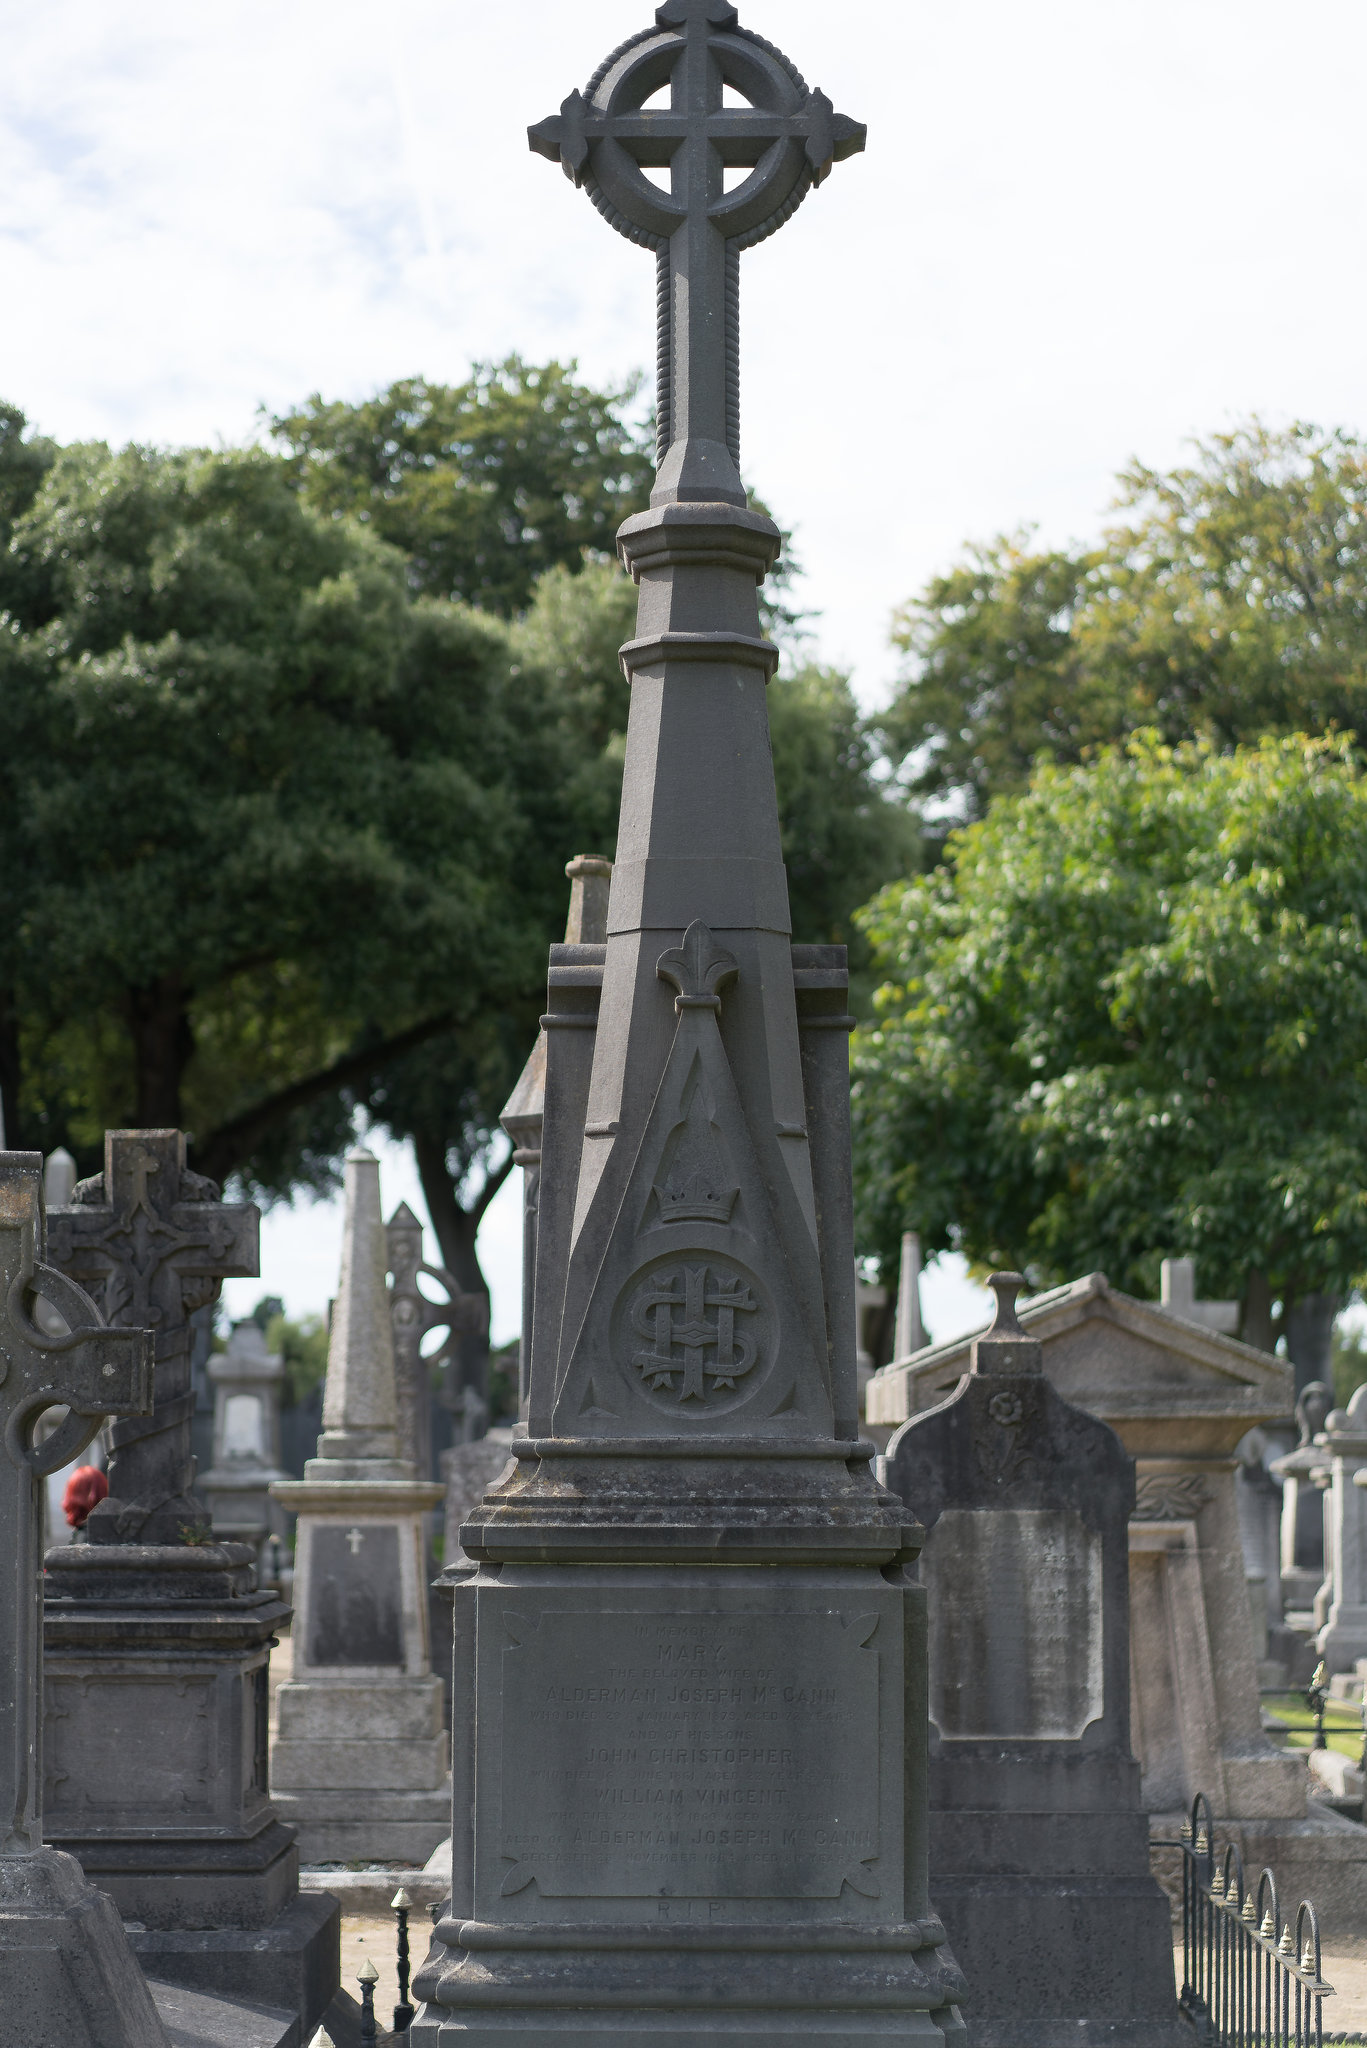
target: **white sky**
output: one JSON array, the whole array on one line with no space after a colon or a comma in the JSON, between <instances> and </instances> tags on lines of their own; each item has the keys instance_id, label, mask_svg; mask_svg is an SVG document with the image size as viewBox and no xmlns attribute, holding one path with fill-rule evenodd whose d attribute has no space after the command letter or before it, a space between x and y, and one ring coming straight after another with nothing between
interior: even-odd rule
<instances>
[{"instance_id":1,"label":"white sky","mask_svg":"<svg viewBox=\"0 0 1367 2048\"><path fill-rule=\"evenodd\" d=\"M1367 159L1361 120L1367 13L1360 0L1033 0L751 1L741 18L784 45L810 80L871 129L867 156L839 166L790 227L745 259L743 382L745 471L794 533L823 655L852 666L865 703L882 700L895 669L885 641L890 611L975 538L1034 520L1052 542L1095 532L1117 467L1133 455L1167 465L1190 437L1248 413L1362 427ZM0 391L56 436L235 442L252 434L258 405L282 409L313 391L358 398L409 372L458 379L473 357L575 355L591 379L618 379L651 360L652 265L525 145L525 125L549 113L615 43L650 20L650 0L217 0L49 0L6 10L0 89ZM317 1245L325 1212L313 1209L293 1226ZM290 1306L317 1306L327 1292L299 1282Z\"/></svg>"}]
</instances>

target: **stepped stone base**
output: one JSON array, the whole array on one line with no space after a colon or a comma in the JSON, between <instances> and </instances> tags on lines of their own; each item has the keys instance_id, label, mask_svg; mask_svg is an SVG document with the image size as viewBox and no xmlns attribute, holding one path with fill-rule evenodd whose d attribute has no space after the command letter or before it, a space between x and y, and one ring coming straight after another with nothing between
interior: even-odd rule
<instances>
[{"instance_id":1,"label":"stepped stone base","mask_svg":"<svg viewBox=\"0 0 1367 2048\"><path fill-rule=\"evenodd\" d=\"M341 1905L327 1893L299 1893L273 1921L255 1928L164 1929L128 1928L127 1941L149 1977L193 1992L257 2003L299 2016L302 2041L309 2041L339 1983Z\"/></svg>"},{"instance_id":2,"label":"stepped stone base","mask_svg":"<svg viewBox=\"0 0 1367 2048\"><path fill-rule=\"evenodd\" d=\"M382 1791L275 1793L272 1801L298 1832L300 1853L307 1864L401 1862L420 1868L451 1829L451 1794L449 1782L422 1792Z\"/></svg>"},{"instance_id":3,"label":"stepped stone base","mask_svg":"<svg viewBox=\"0 0 1367 2048\"><path fill-rule=\"evenodd\" d=\"M451 1830L450 1739L444 1730L442 1684L435 1675L414 1675L384 1681L298 1680L281 1685L277 1695L277 1734L271 1750L272 1802L278 1813L298 1830L299 1856L308 1863L402 1860L419 1867Z\"/></svg>"}]
</instances>

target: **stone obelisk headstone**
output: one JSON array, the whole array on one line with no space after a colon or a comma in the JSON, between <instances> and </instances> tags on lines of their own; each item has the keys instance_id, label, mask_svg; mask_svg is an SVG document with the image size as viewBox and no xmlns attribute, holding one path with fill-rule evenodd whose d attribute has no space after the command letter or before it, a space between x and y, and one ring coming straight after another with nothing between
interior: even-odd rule
<instances>
[{"instance_id":1,"label":"stone obelisk headstone","mask_svg":"<svg viewBox=\"0 0 1367 2048\"><path fill-rule=\"evenodd\" d=\"M41 1480L87 1446L107 1416L145 1416L152 1406L152 1348L146 1329L106 1330L96 1305L68 1279L45 1264L41 1154L0 1152L0 1546L0 1886L0 2037L18 2044L63 2043L72 2048L166 2048L166 2034L113 1902L90 1885L74 1858L44 1844L42 1716ZM69 1334L47 1335L33 1315L40 1297L63 1318ZM54 1404L68 1407L67 1419L40 1444L33 1427Z\"/></svg>"},{"instance_id":2,"label":"stone obelisk headstone","mask_svg":"<svg viewBox=\"0 0 1367 2048\"><path fill-rule=\"evenodd\" d=\"M779 227L864 135L720 0L670 0L530 137L623 233L657 253L660 325L660 463L650 511L625 522L618 547L641 588L637 636L622 651L632 688L621 817L602 964L552 955L527 1437L513 1439L516 1465L467 1521L456 1608L452 1898L416 1987L415 2048L643 2042L852 2048L859 2042L943 2042L961 1985L926 1896L922 1602L903 1574L921 1534L902 1506L875 1484L857 1431L844 949L792 947L764 694L777 656L759 632L756 587L778 555L777 529L748 507L738 473L737 306L740 252ZM593 1039L589 1072L563 1041ZM641 169L670 165L668 192ZM728 166L752 173L727 191Z\"/></svg>"},{"instance_id":3,"label":"stone obelisk headstone","mask_svg":"<svg viewBox=\"0 0 1367 2048\"><path fill-rule=\"evenodd\" d=\"M1134 1465L1111 1428L1064 1401L1043 1376L1041 1344L1022 1330L1013 1311L1021 1276L998 1273L996 1323L972 1345L970 1370L951 1397L899 1429L886 1454L889 1481L928 1528L920 1565L930 1607L931 1861L933 1895L971 1988L970 2037L976 2048L1114 2048L1178 2048L1186 2033L1176 2008L1168 1903L1149 1869L1148 1825L1130 1745L1128 1522L1135 1500Z\"/></svg>"},{"instance_id":4,"label":"stone obelisk headstone","mask_svg":"<svg viewBox=\"0 0 1367 2048\"><path fill-rule=\"evenodd\" d=\"M316 2024L338 1984L339 1907L328 1896L298 1893L298 1849L268 1797L266 1742L268 1652L290 1609L257 1584L253 1548L214 1541L207 1505L194 1491L190 1317L217 1298L224 1277L257 1273L259 1214L253 1206L223 1203L216 1184L188 1170L182 1132L152 1129L106 1133L104 1174L76 1186L71 1205L49 1212L49 1260L93 1295L110 1325L151 1327L155 1353L154 1412L113 1424L108 1498L91 1513L84 1541L48 1553L46 1618L49 1839L70 1851L135 1928L130 1940L149 1975L198 1991L223 1993L298 2013L306 2027Z\"/></svg>"},{"instance_id":5,"label":"stone obelisk headstone","mask_svg":"<svg viewBox=\"0 0 1367 2048\"><path fill-rule=\"evenodd\" d=\"M449 1812L448 1746L442 1728L442 1684L430 1668L423 1515L441 1499L441 1487L414 1479L412 1464L400 1456L393 1342L377 1159L360 1146L347 1154L341 1275L332 1320L318 1456L306 1463L304 1481L275 1484L274 1496L297 1515L292 1679L278 1689L272 1780L278 1804L299 1828L303 1853L310 1862L393 1860L422 1864L446 1834Z\"/></svg>"}]
</instances>

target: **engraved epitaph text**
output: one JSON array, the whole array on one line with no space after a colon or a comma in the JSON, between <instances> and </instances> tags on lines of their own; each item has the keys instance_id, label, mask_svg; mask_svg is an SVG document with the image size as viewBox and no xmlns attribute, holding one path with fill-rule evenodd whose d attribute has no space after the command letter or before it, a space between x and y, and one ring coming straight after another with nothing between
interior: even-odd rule
<instances>
[{"instance_id":1,"label":"engraved epitaph text","mask_svg":"<svg viewBox=\"0 0 1367 2048\"><path fill-rule=\"evenodd\" d=\"M873 1614L583 1613L564 1611L510 1615L502 1676L505 1758L518 1760L504 1778L502 1847L509 1895L535 1882L543 1897L838 1898L845 1884L867 1899L878 1896L878 1784L868 1760L877 1755L878 1665Z\"/></svg>"}]
</instances>

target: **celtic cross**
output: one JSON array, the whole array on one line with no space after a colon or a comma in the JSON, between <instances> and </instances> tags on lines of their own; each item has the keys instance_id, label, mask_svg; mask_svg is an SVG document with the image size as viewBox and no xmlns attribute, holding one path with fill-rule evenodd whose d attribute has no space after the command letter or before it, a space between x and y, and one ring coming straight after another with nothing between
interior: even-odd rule
<instances>
[{"instance_id":1,"label":"celtic cross","mask_svg":"<svg viewBox=\"0 0 1367 2048\"><path fill-rule=\"evenodd\" d=\"M77 1186L72 1205L49 1212L48 1229L51 1262L92 1293L109 1325L151 1327L155 1338L156 1404L152 1415L114 1425L108 1497L89 1518L86 1534L95 1543L179 1544L208 1530L209 1512L192 1493L190 1315L218 1298L223 1278L258 1274L259 1211L253 1206L221 1203L217 1184L185 1169L185 1134L175 1130L107 1131L104 1174Z\"/></svg>"},{"instance_id":2,"label":"celtic cross","mask_svg":"<svg viewBox=\"0 0 1367 2048\"><path fill-rule=\"evenodd\" d=\"M0 1730L0 1856L29 1853L41 1847L41 1635L42 1479L68 1463L91 1441L107 1416L145 1414L152 1400L151 1340L145 1329L106 1330L96 1305L70 1280L44 1263L44 1221L41 1199L42 1155L0 1152L0 1424L5 1444L0 1459ZM68 1326L68 1335L49 1336L34 1319L39 1299L57 1310ZM35 1425L54 1406L67 1409L65 1420L40 1445Z\"/></svg>"},{"instance_id":3,"label":"celtic cross","mask_svg":"<svg viewBox=\"0 0 1367 2048\"><path fill-rule=\"evenodd\" d=\"M835 112L826 94L809 89L793 64L771 44L740 26L730 0L668 0L656 9L656 25L627 40L601 64L584 93L572 92L556 115L529 129L530 147L560 164L619 232L658 253L657 401L659 478L652 503L688 500L746 503L739 476L739 256L785 224L811 188L824 180L834 163L864 149L865 127ZM668 192L645 175L652 168L669 169ZM725 173L735 168L751 173L728 191ZM646 104L664 88L670 95L667 109ZM726 105L727 87L746 104Z\"/></svg>"},{"instance_id":4,"label":"celtic cross","mask_svg":"<svg viewBox=\"0 0 1367 2048\"><path fill-rule=\"evenodd\" d=\"M431 1478L432 1447L428 1401L429 1373L441 1366L451 1367L459 1358L459 1338L463 1333L486 1334L489 1320L488 1297L462 1291L456 1279L443 1267L435 1267L422 1260L422 1226L408 1204L402 1202L386 1226L387 1261L391 1277L390 1304L394 1343L400 1456L412 1464L419 1481ZM432 1355L423 1356L422 1344L429 1331L446 1329L447 1339ZM419 1275L425 1275L442 1289L446 1300L432 1301L419 1287Z\"/></svg>"}]
</instances>

